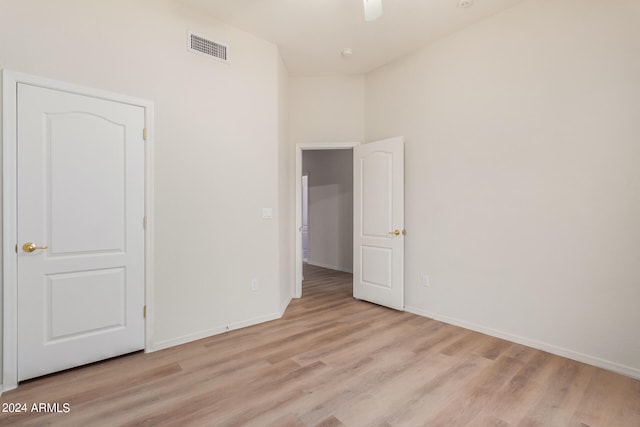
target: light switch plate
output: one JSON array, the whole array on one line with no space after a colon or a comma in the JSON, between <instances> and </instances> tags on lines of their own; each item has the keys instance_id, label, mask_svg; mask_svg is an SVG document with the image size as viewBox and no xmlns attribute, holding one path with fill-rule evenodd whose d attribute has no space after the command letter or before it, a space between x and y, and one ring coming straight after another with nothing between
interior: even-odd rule
<instances>
[{"instance_id":1,"label":"light switch plate","mask_svg":"<svg viewBox=\"0 0 640 427\"><path fill-rule=\"evenodd\" d=\"M272 219L273 217L272 208L263 208L262 211L262 218L265 219Z\"/></svg>"}]
</instances>

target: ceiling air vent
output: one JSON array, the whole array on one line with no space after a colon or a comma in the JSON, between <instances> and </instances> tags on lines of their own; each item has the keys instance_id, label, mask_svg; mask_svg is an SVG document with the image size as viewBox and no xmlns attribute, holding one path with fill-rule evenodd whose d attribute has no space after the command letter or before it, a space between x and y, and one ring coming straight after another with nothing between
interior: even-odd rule
<instances>
[{"instance_id":1,"label":"ceiling air vent","mask_svg":"<svg viewBox=\"0 0 640 427\"><path fill-rule=\"evenodd\" d=\"M228 54L229 50L228 46L219 43L189 32L189 50L209 56L224 62L228 62L229 60Z\"/></svg>"}]
</instances>

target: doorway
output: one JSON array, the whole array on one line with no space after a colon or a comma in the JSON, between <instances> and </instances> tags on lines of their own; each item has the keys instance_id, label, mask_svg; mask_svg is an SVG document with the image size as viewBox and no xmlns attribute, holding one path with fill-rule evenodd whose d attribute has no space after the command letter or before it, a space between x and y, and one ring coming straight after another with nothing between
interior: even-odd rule
<instances>
[{"instance_id":1,"label":"doorway","mask_svg":"<svg viewBox=\"0 0 640 427\"><path fill-rule=\"evenodd\" d=\"M304 176L302 181L303 191L302 222L303 260L305 256L305 233L308 238L307 263L314 266L350 273L353 271L353 154L352 150L304 150L303 155L303 170L308 171L307 200L307 215L308 223L305 231L305 217Z\"/></svg>"},{"instance_id":2,"label":"doorway","mask_svg":"<svg viewBox=\"0 0 640 427\"><path fill-rule=\"evenodd\" d=\"M302 295L303 265L303 247L302 243L303 225L303 196L302 183L303 171L309 172L309 244L309 262L319 266L346 271L353 267L351 263L344 267L345 262L335 262L340 258L347 258L352 259L352 246L343 243L341 248L332 247L330 241L322 233L327 232L331 234L342 233L348 233L351 240L352 234L353 215L350 213L348 227L340 226L340 222L329 218L329 223L324 223L328 218L320 216L322 211L342 211L342 217L345 211L345 195L340 196L336 183L329 183L327 178L335 171L318 169L318 177L313 171L303 167L303 158L307 152L320 151L326 152L324 156L320 155L325 160L333 154L329 152L350 152L360 143L348 142L346 143L315 143L297 144L296 149L296 247L295 256L296 268L295 297L299 299ZM311 206L314 202L314 193L320 198L324 195L328 198L320 202L319 206ZM314 225L314 207L319 207L316 214L318 223ZM319 184L314 192L314 179ZM313 239L316 232L319 238ZM352 204L352 193L349 200ZM352 168L348 172L352 176ZM316 257L314 260L314 246L315 250ZM340 206L342 202L342 210Z\"/></svg>"}]
</instances>

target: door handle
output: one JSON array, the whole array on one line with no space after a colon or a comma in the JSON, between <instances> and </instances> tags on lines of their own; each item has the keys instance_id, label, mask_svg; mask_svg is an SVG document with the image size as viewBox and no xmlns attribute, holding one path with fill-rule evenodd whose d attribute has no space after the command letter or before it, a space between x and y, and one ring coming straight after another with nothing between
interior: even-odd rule
<instances>
[{"instance_id":1,"label":"door handle","mask_svg":"<svg viewBox=\"0 0 640 427\"><path fill-rule=\"evenodd\" d=\"M397 229L396 230L388 232L388 234L393 234L391 235L399 236L400 234L405 235L406 235L406 230L404 229L401 231Z\"/></svg>"},{"instance_id":2,"label":"door handle","mask_svg":"<svg viewBox=\"0 0 640 427\"><path fill-rule=\"evenodd\" d=\"M38 246L35 244L31 242L27 242L22 247L25 252L30 253L40 249L45 250L43 249L48 249L48 246L46 245L42 246Z\"/></svg>"}]
</instances>

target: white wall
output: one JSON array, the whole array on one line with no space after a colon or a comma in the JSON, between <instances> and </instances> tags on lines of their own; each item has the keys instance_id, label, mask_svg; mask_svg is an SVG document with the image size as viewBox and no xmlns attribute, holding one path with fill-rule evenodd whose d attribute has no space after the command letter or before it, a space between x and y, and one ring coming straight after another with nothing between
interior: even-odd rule
<instances>
[{"instance_id":1,"label":"white wall","mask_svg":"<svg viewBox=\"0 0 640 427\"><path fill-rule=\"evenodd\" d=\"M353 266L353 150L303 150L302 155L302 171L308 173L309 254L308 263L314 265L341 271L352 272Z\"/></svg>"},{"instance_id":2,"label":"white wall","mask_svg":"<svg viewBox=\"0 0 640 427\"><path fill-rule=\"evenodd\" d=\"M277 90L286 80L286 73L282 70L276 46L209 18L205 14L169 0L107 0L84 2L69 0L3 0L0 15L0 67L148 99L155 103L155 225L155 298L152 309L155 316L154 347L163 347L238 326L278 316L287 277L284 264L280 263L277 249L285 246L278 236L279 210L288 196L278 192L289 176L278 172L278 164L284 161L282 132L287 126L279 100L287 95ZM231 46L231 63L227 65L187 51L187 29ZM262 220L262 207L274 208L274 220ZM259 291L250 292L251 278L258 279Z\"/></svg>"},{"instance_id":3,"label":"white wall","mask_svg":"<svg viewBox=\"0 0 640 427\"><path fill-rule=\"evenodd\" d=\"M279 257L280 311L284 311L295 292L295 277L294 254L291 249L295 247L295 236L291 222L294 218L291 209L291 200L295 198L292 185L294 178L294 156L295 152L290 145L289 136L289 79L286 67L280 56L278 66L278 113L279 117L278 126L279 133L278 154L278 214Z\"/></svg>"},{"instance_id":4,"label":"white wall","mask_svg":"<svg viewBox=\"0 0 640 427\"><path fill-rule=\"evenodd\" d=\"M323 142L361 142L364 137L364 109L365 81L364 76L345 76L341 77L291 77L290 82L290 138L293 144L300 143Z\"/></svg>"},{"instance_id":5,"label":"white wall","mask_svg":"<svg viewBox=\"0 0 640 427\"><path fill-rule=\"evenodd\" d=\"M640 377L640 281L640 119L640 6L628 0L539 0L526 2L433 44L412 55L369 74L366 81L366 138L371 140L400 135L406 136L406 305L412 311L509 338ZM421 286L421 275L430 274L431 288Z\"/></svg>"}]
</instances>

